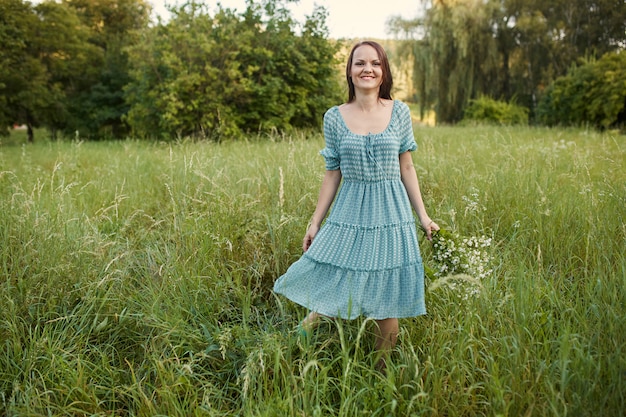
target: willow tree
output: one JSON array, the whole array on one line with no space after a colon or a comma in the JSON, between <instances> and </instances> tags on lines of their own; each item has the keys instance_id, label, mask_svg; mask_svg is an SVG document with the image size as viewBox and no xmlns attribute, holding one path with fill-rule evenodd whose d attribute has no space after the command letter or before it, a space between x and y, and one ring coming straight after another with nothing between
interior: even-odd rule
<instances>
[{"instance_id":1,"label":"willow tree","mask_svg":"<svg viewBox=\"0 0 626 417\"><path fill-rule=\"evenodd\" d=\"M478 95L484 95L508 101L513 99L532 110L536 109L538 100L545 88L558 77L563 75L583 57L598 58L606 53L623 49L626 44L626 1L616 0L421 0L424 10L420 18L413 20L397 18L391 24L397 33L403 33L406 39L405 58L410 55L414 60L414 83L423 109L436 109L438 122L450 123L459 119L468 100Z\"/></svg>"},{"instance_id":2,"label":"willow tree","mask_svg":"<svg viewBox=\"0 0 626 417\"><path fill-rule=\"evenodd\" d=\"M454 123L462 118L462 110L469 100L481 93L492 88L492 83L497 75L497 48L491 27L493 10L485 6L483 0L435 0L425 14L423 19L417 22L422 28L419 39L414 43L411 51L414 58L414 73L413 82L420 100L422 110L433 107L436 111L437 123Z\"/></svg>"}]
</instances>

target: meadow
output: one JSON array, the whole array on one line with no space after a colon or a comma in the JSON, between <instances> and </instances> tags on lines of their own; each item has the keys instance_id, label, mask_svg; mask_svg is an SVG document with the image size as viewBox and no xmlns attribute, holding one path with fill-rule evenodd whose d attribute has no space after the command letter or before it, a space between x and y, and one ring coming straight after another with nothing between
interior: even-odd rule
<instances>
[{"instance_id":1,"label":"meadow","mask_svg":"<svg viewBox=\"0 0 626 417\"><path fill-rule=\"evenodd\" d=\"M430 216L458 239L483 239L476 271L448 274L441 268L433 244L422 238L421 251L428 270L426 316L401 320L401 331L385 375L375 370L371 320L324 322L306 344L293 330L306 311L272 292L273 281L301 254L301 240L314 208L323 172L320 134L254 137L245 142L214 143L183 141L172 143L51 141L41 140L34 145L0 142L0 414L10 416L583 416L620 416L626 414L626 137L613 132L515 127L415 127L418 150L413 156Z\"/></svg>"}]
</instances>

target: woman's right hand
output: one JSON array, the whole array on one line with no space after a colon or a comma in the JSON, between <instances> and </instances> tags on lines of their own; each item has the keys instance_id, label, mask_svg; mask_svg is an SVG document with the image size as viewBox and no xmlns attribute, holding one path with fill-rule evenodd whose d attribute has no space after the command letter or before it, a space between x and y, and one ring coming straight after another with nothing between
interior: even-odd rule
<instances>
[{"instance_id":1,"label":"woman's right hand","mask_svg":"<svg viewBox=\"0 0 626 417\"><path fill-rule=\"evenodd\" d=\"M304 237L303 242L303 251L305 252L308 250L312 243L316 235L319 230L319 226L314 225L310 225Z\"/></svg>"}]
</instances>

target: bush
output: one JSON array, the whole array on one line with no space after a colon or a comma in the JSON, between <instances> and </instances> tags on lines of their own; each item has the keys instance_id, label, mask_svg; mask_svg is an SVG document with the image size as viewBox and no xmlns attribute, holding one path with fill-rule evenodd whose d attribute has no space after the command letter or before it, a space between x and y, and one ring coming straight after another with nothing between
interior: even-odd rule
<instances>
[{"instance_id":1,"label":"bush","mask_svg":"<svg viewBox=\"0 0 626 417\"><path fill-rule=\"evenodd\" d=\"M464 116L462 122L464 124L479 123L509 125L528 124L528 109L513 103L509 103L495 100L485 96L481 96L480 98L472 100L464 112Z\"/></svg>"},{"instance_id":2,"label":"bush","mask_svg":"<svg viewBox=\"0 0 626 417\"><path fill-rule=\"evenodd\" d=\"M589 61L577 67L573 67L566 75L555 80L546 90L540 101L537 112L538 118L541 123L548 125L575 125L588 124L598 128L605 128L623 126L626 120L626 53L610 53L595 61Z\"/></svg>"}]
</instances>

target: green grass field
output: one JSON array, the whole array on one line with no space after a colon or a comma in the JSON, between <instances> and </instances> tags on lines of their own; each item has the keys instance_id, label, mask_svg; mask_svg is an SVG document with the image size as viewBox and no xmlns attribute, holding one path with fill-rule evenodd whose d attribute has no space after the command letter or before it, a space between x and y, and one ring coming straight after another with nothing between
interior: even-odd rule
<instances>
[{"instance_id":1,"label":"green grass field","mask_svg":"<svg viewBox=\"0 0 626 417\"><path fill-rule=\"evenodd\" d=\"M246 143L51 142L39 139L33 146L4 140L0 150L0 414L10 416L89 415L136 416L622 416L626 411L626 137L608 132L493 127L415 128L419 149L413 156L429 214L450 232L466 238L488 237L491 243L483 248L485 277L440 274L427 280L427 316L402 320L399 341L386 376L373 369L372 322L365 320L325 322L306 345L292 331L306 311L271 292L273 281L301 254L301 240L315 204L323 169L321 136L255 138ZM437 270L432 244L423 239L421 247L427 268Z\"/></svg>"}]
</instances>

